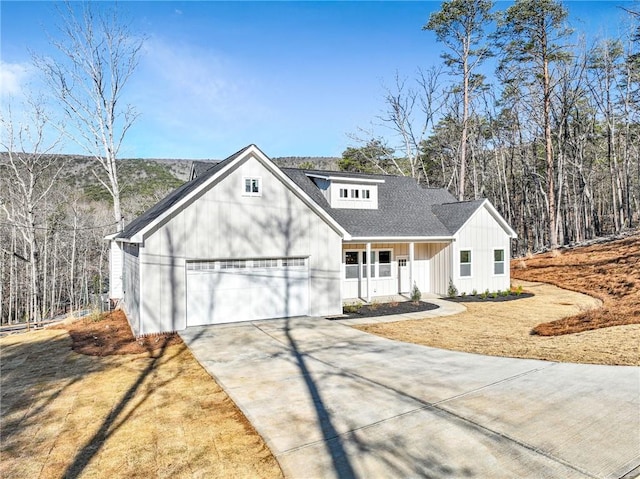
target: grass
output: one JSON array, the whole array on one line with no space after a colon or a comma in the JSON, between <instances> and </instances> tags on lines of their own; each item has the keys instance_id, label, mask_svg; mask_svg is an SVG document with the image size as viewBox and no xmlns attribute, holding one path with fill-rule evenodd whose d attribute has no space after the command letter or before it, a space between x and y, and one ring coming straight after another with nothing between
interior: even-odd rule
<instances>
[{"instance_id":1,"label":"grass","mask_svg":"<svg viewBox=\"0 0 640 479\"><path fill-rule=\"evenodd\" d=\"M561 319L543 322L532 329L532 334L544 336L553 336L569 334L616 326L640 324L640 233L617 241L576 248L556 250L553 252L513 261L512 277L524 280L545 282L570 290L585 293L601 300L603 304L602 308L580 312Z\"/></svg>"},{"instance_id":2,"label":"grass","mask_svg":"<svg viewBox=\"0 0 640 479\"><path fill-rule=\"evenodd\" d=\"M149 338L139 344L146 353L124 354L127 344L105 346L104 342L112 341L123 334L104 331L113 326L110 320L88 321L84 325L91 328L98 341L117 355L90 356L72 351L73 341L65 330L47 330L13 335L0 339L1 367L0 411L2 422L2 439L0 447L0 478L47 477L143 477L272 478L283 477L278 464L259 435L226 394L198 363L181 341ZM82 322L73 326L78 333L82 328Z\"/></svg>"},{"instance_id":3,"label":"grass","mask_svg":"<svg viewBox=\"0 0 640 479\"><path fill-rule=\"evenodd\" d=\"M600 301L589 296L541 283L518 282L528 291L534 293L533 297L521 298L516 301L465 303L467 311L453 316L354 326L358 329L396 340L452 350L498 356L537 359L565 362L618 365L631 365L640 366L640 355L637 348L640 343L640 325L636 324L553 337L544 337L530 334L531 329L545 320L558 320L600 307Z\"/></svg>"}]
</instances>

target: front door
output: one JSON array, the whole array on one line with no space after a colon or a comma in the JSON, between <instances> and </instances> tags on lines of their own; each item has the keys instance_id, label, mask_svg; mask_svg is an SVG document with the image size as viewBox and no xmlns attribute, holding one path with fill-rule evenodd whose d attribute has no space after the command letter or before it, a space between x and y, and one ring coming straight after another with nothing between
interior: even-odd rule
<instances>
[{"instance_id":1,"label":"front door","mask_svg":"<svg viewBox=\"0 0 640 479\"><path fill-rule=\"evenodd\" d=\"M401 293L406 293L410 292L410 286L408 259L406 256L397 256L398 268L398 291Z\"/></svg>"}]
</instances>

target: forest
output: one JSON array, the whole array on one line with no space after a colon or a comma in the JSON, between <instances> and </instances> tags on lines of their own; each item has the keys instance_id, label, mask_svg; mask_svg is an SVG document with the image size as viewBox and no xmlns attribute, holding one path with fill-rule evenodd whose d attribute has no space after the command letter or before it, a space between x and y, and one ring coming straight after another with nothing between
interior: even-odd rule
<instances>
[{"instance_id":1,"label":"forest","mask_svg":"<svg viewBox=\"0 0 640 479\"><path fill-rule=\"evenodd\" d=\"M587 43L568 23L568 12L562 3L550 0L517 0L501 12L488 0L449 0L425 20L423 29L436 35L442 50L440 65L421 65L415 78L396 78L380 99L380 115L373 122L386 128L349 133L353 142L336 165L343 170L414 176L424 187L445 187L461 201L487 197L519 234L513 245L513 255L523 255L637 228L640 212L640 19L637 11L627 11L628 23L620 36ZM32 58L50 91L48 97L33 96L27 103L26 114L13 116L11 107L1 111L0 176L0 323L38 322L68 311L98 307L108 285L107 235L115 232L187 178L188 163L121 159L118 152L138 114L133 105L125 104L121 96L135 70L144 40L113 12L93 11L90 4L81 3L61 9L64 38L56 46L60 55ZM84 155L58 155L61 142L71 137ZM315 161L305 157L301 167L335 167L336 161ZM51 101L60 106L65 116L57 119L46 107Z\"/></svg>"}]
</instances>

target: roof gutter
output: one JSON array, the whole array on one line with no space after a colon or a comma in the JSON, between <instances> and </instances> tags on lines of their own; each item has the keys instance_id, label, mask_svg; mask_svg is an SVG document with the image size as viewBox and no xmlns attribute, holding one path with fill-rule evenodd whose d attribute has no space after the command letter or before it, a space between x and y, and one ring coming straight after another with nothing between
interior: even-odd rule
<instances>
[{"instance_id":1,"label":"roof gutter","mask_svg":"<svg viewBox=\"0 0 640 479\"><path fill-rule=\"evenodd\" d=\"M382 242L392 243L397 242L424 242L431 243L450 242L455 241L455 236L399 236L397 237L352 237L344 242L352 243L371 242L381 243Z\"/></svg>"},{"instance_id":2,"label":"roof gutter","mask_svg":"<svg viewBox=\"0 0 640 479\"><path fill-rule=\"evenodd\" d=\"M379 184L386 183L384 179L363 178L348 176L340 176L324 175L313 173L306 173L305 171L305 175L309 177L317 178L329 181L342 182L370 183L375 184Z\"/></svg>"}]
</instances>

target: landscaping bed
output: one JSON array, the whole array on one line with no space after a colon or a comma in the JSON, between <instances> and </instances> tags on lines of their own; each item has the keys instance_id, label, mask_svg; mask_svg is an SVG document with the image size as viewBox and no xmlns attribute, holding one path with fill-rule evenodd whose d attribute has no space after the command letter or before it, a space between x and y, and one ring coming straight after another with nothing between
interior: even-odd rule
<instances>
[{"instance_id":1,"label":"landscaping bed","mask_svg":"<svg viewBox=\"0 0 640 479\"><path fill-rule=\"evenodd\" d=\"M447 298L446 299L453 302L462 303L483 303L502 302L513 301L519 299L531 298L535 295L530 292L514 293L512 292L507 295L499 294L479 295L481 294L474 295L458 296Z\"/></svg>"},{"instance_id":2,"label":"landscaping bed","mask_svg":"<svg viewBox=\"0 0 640 479\"><path fill-rule=\"evenodd\" d=\"M412 301L395 301L387 303L380 303L348 305L343 308L343 317L329 319L348 319L374 317L429 311L440 307L431 303L420 301L416 302Z\"/></svg>"}]
</instances>

